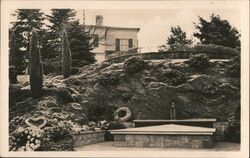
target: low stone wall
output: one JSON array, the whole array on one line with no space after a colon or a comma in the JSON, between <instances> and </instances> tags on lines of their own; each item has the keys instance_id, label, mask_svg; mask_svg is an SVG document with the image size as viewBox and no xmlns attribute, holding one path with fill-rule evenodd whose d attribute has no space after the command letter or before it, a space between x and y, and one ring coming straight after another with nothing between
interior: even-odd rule
<instances>
[{"instance_id":1,"label":"low stone wall","mask_svg":"<svg viewBox=\"0 0 250 158\"><path fill-rule=\"evenodd\" d=\"M135 135L126 135L120 134L118 135L114 135L114 146L121 147L150 147L167 148L171 147L176 148L212 148L213 144L213 139L212 135L148 135Z\"/></svg>"},{"instance_id":2,"label":"low stone wall","mask_svg":"<svg viewBox=\"0 0 250 158\"><path fill-rule=\"evenodd\" d=\"M236 53L229 52L225 53L220 52L204 51L170 51L166 52L155 52L141 53L122 55L122 56L111 58L104 61L114 63L119 63L123 62L127 59L132 56L139 56L143 58L145 60L152 60L171 59L188 59L192 56L201 53L206 54L211 59L229 59L236 56L238 54Z\"/></svg>"},{"instance_id":3,"label":"low stone wall","mask_svg":"<svg viewBox=\"0 0 250 158\"><path fill-rule=\"evenodd\" d=\"M74 143L74 147L78 147L79 146L91 144L100 142L104 141L104 136L106 131L87 131L89 132L74 135L73 137Z\"/></svg>"}]
</instances>

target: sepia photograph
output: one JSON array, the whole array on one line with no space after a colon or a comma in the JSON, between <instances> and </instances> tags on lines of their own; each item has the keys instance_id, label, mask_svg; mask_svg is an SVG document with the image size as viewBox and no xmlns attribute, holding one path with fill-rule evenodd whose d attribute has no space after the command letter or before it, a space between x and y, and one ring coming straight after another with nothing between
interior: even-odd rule
<instances>
[{"instance_id":1,"label":"sepia photograph","mask_svg":"<svg viewBox=\"0 0 250 158\"><path fill-rule=\"evenodd\" d=\"M44 1L23 1L1 1L1 78L1 129L5 129L0 134L2 139L1 156L21 156L32 152L33 156L51 156L128 157L132 156L157 157L191 157L200 153L199 157L236 157L249 157L249 139L249 1L206 1L202 2L192 1L91 1Z\"/></svg>"}]
</instances>

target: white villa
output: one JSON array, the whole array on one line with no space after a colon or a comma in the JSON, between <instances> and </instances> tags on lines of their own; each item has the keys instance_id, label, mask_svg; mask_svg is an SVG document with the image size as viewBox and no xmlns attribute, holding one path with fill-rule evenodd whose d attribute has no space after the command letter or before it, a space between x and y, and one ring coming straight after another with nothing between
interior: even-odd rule
<instances>
[{"instance_id":1,"label":"white villa","mask_svg":"<svg viewBox=\"0 0 250 158\"><path fill-rule=\"evenodd\" d=\"M93 44L95 48L94 48L92 52L95 53L95 57L98 63L99 62L104 61L108 55L121 52L126 53L130 51L136 51L138 47L138 42L137 35L140 29L141 28L133 28L119 27L107 26L103 26L103 16L101 15L97 15L96 18L96 25L86 25L86 29L88 29L93 36Z\"/></svg>"}]
</instances>

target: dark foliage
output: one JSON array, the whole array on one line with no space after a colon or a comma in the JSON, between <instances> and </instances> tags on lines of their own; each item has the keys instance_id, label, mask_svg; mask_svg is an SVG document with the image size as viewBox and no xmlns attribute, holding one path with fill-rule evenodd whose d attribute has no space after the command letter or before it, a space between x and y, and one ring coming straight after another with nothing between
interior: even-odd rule
<instances>
[{"instance_id":1,"label":"dark foliage","mask_svg":"<svg viewBox=\"0 0 250 158\"><path fill-rule=\"evenodd\" d=\"M15 51L15 56L11 62L14 61L14 63L13 63L16 68L18 72L18 74L23 74L23 72L26 68L27 64L26 66L24 59L28 59L29 53L29 42L31 34L32 29L36 29L38 33L39 38L41 38L42 33L44 30L42 29L44 18L45 20L44 15L40 10L41 9L17 9L13 15L16 16L17 20L16 21L11 24L13 24L10 30L15 36L15 45L13 49L11 49ZM43 43L39 43L40 46L43 47Z\"/></svg>"},{"instance_id":2,"label":"dark foliage","mask_svg":"<svg viewBox=\"0 0 250 158\"><path fill-rule=\"evenodd\" d=\"M188 63L189 66L198 70L202 70L208 68L210 65L209 59L207 55L203 54L199 54L192 56L187 63Z\"/></svg>"},{"instance_id":3,"label":"dark foliage","mask_svg":"<svg viewBox=\"0 0 250 158\"><path fill-rule=\"evenodd\" d=\"M76 67L72 67L71 70L71 74L74 75L78 74L79 73L79 69Z\"/></svg>"},{"instance_id":4,"label":"dark foliage","mask_svg":"<svg viewBox=\"0 0 250 158\"><path fill-rule=\"evenodd\" d=\"M73 137L71 132L70 129L64 127L60 127L58 126L56 127L48 128L44 130L44 134L41 149L41 151L73 151Z\"/></svg>"},{"instance_id":5,"label":"dark foliage","mask_svg":"<svg viewBox=\"0 0 250 158\"><path fill-rule=\"evenodd\" d=\"M124 69L126 73L131 74L137 73L143 70L144 68L145 70L146 63L141 57L135 56L133 57L131 57L127 59L124 63Z\"/></svg>"},{"instance_id":6,"label":"dark foliage","mask_svg":"<svg viewBox=\"0 0 250 158\"><path fill-rule=\"evenodd\" d=\"M61 61L57 61L52 59L47 59L43 61L43 66L44 74L46 75L52 73L56 73L54 74L60 75L62 71L62 63Z\"/></svg>"},{"instance_id":7,"label":"dark foliage","mask_svg":"<svg viewBox=\"0 0 250 158\"><path fill-rule=\"evenodd\" d=\"M202 91L205 95L209 97L214 96L215 96L217 92L217 88L214 86L209 86L209 85L205 87L204 88Z\"/></svg>"},{"instance_id":8,"label":"dark foliage","mask_svg":"<svg viewBox=\"0 0 250 158\"><path fill-rule=\"evenodd\" d=\"M72 21L74 22L70 22L67 28L68 32L69 39L70 43L70 46L72 53L73 66L80 67L96 62L95 57L95 56L91 51L93 48L91 44L90 45L90 41L92 38L89 33L85 31L84 26L80 25L79 22L80 21Z\"/></svg>"},{"instance_id":9,"label":"dark foliage","mask_svg":"<svg viewBox=\"0 0 250 158\"><path fill-rule=\"evenodd\" d=\"M29 127L26 128L20 127L16 130L15 130L9 138L9 150L12 151L37 151L41 150L42 136L42 130L38 129L34 129Z\"/></svg>"},{"instance_id":10,"label":"dark foliage","mask_svg":"<svg viewBox=\"0 0 250 158\"><path fill-rule=\"evenodd\" d=\"M226 69L226 73L232 77L240 77L241 66L240 61L240 56L237 56L230 61L231 65Z\"/></svg>"},{"instance_id":11,"label":"dark foliage","mask_svg":"<svg viewBox=\"0 0 250 158\"><path fill-rule=\"evenodd\" d=\"M61 88L57 90L56 91L58 96L62 101L64 103L74 102L77 101L78 97L77 99L77 96L70 91L69 88Z\"/></svg>"},{"instance_id":12,"label":"dark foliage","mask_svg":"<svg viewBox=\"0 0 250 158\"><path fill-rule=\"evenodd\" d=\"M54 58L58 56L61 56L60 52L61 50L61 32L65 29L69 22L73 20L73 18L76 14L76 11L72 9L52 9L51 11L51 15L46 15L50 23L51 24L46 26L50 29L49 30L47 36L47 37L49 40L48 44L49 48L48 52L48 58Z\"/></svg>"},{"instance_id":13,"label":"dark foliage","mask_svg":"<svg viewBox=\"0 0 250 158\"><path fill-rule=\"evenodd\" d=\"M103 95L98 95L98 99L97 99L91 103L87 105L89 120L92 121L97 122L103 118L104 117L105 117L107 121L113 120L114 115L113 117L114 112L117 108L117 105L112 104L105 99L109 96Z\"/></svg>"},{"instance_id":14,"label":"dark foliage","mask_svg":"<svg viewBox=\"0 0 250 158\"><path fill-rule=\"evenodd\" d=\"M43 79L43 68L41 62L40 49L39 51L38 44L38 40L37 33L34 31L32 31L32 35L30 39L30 45L29 49L30 53L29 60L29 69L30 81L30 85L33 97L36 98L40 97L42 95Z\"/></svg>"},{"instance_id":15,"label":"dark foliage","mask_svg":"<svg viewBox=\"0 0 250 158\"><path fill-rule=\"evenodd\" d=\"M226 129L224 133L225 137L226 140L230 142L240 143L240 135L241 137L240 128L241 124L240 123L240 106L237 106L235 111L234 114L235 115L230 116L233 118L229 119L229 125L227 129Z\"/></svg>"},{"instance_id":16,"label":"dark foliage","mask_svg":"<svg viewBox=\"0 0 250 158\"><path fill-rule=\"evenodd\" d=\"M161 80L166 83L170 85L176 86L181 84L185 83L187 79L184 74L180 71L172 69L167 69L167 70L163 72Z\"/></svg>"},{"instance_id":17,"label":"dark foliage","mask_svg":"<svg viewBox=\"0 0 250 158\"><path fill-rule=\"evenodd\" d=\"M66 31L63 31L62 36L62 73L64 78L66 78L70 76L71 74L72 57L71 54L70 45L68 39L68 37Z\"/></svg>"},{"instance_id":18,"label":"dark foliage","mask_svg":"<svg viewBox=\"0 0 250 158\"><path fill-rule=\"evenodd\" d=\"M167 39L167 40L166 44L161 46L159 51L162 52L170 50L176 50L178 47L178 49L184 45L188 45L192 44L192 40L187 38L186 34L187 33L183 31L180 26L176 26L178 27L171 27L171 34Z\"/></svg>"},{"instance_id":19,"label":"dark foliage","mask_svg":"<svg viewBox=\"0 0 250 158\"><path fill-rule=\"evenodd\" d=\"M121 79L121 77L119 73L120 72L113 71L109 71L111 72L104 73L102 74L99 80L100 84L102 84L104 86L110 85L114 85L118 84L120 79Z\"/></svg>"},{"instance_id":20,"label":"dark foliage","mask_svg":"<svg viewBox=\"0 0 250 158\"><path fill-rule=\"evenodd\" d=\"M240 50L240 34L238 30L234 27L232 27L230 23L226 20L224 20L220 19L219 15L216 15L216 17L213 13L210 17L210 21L206 21L206 20L200 17L199 18L199 24L195 24L195 28L197 29L197 32L194 33L194 37L196 37L200 40L202 44L213 44L225 46L233 48Z\"/></svg>"}]
</instances>

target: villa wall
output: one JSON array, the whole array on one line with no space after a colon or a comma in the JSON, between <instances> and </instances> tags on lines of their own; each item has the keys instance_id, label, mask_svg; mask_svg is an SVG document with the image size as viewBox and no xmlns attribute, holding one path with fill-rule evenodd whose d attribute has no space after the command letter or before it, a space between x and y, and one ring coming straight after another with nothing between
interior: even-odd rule
<instances>
[{"instance_id":1,"label":"villa wall","mask_svg":"<svg viewBox=\"0 0 250 158\"><path fill-rule=\"evenodd\" d=\"M95 29L97 30L92 29L91 34L94 32L95 35L96 33L99 37L99 43L98 47L95 48L91 51L96 54L96 58L97 62L99 62L104 61L105 57L105 52L112 52L116 51L115 48L115 40L116 38L121 39L133 39L133 48L137 48L138 46L138 40L137 38L138 30L134 29L124 28L106 27L99 27ZM106 35L106 39L105 37L105 33L107 33Z\"/></svg>"}]
</instances>

